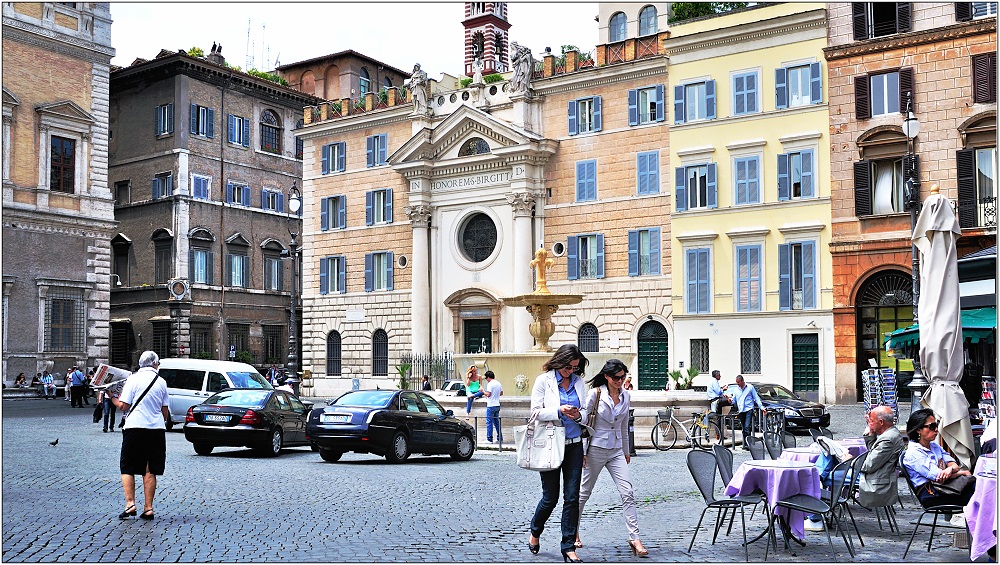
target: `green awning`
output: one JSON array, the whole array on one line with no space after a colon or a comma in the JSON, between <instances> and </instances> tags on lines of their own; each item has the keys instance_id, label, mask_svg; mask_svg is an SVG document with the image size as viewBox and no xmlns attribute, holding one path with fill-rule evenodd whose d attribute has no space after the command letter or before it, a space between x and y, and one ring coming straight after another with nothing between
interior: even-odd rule
<instances>
[{"instance_id":1,"label":"green awning","mask_svg":"<svg viewBox=\"0 0 1000 565\"><path fill-rule=\"evenodd\" d=\"M963 340L969 340L973 343L978 343L982 341L989 343L994 343L997 323L996 307L985 307L977 309L961 310L961 317L963 336ZM886 335L886 350L901 351L911 347L919 346L919 333L918 324L914 324L905 328L898 329Z\"/></svg>"}]
</instances>

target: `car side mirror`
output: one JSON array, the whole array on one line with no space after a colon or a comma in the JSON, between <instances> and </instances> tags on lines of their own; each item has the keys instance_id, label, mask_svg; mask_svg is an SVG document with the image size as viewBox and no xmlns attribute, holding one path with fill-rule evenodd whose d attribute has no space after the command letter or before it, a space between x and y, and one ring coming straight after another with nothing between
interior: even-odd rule
<instances>
[{"instance_id":1,"label":"car side mirror","mask_svg":"<svg viewBox=\"0 0 1000 565\"><path fill-rule=\"evenodd\" d=\"M454 415L454 414L453 410L447 410L445 413L445 417L453 417Z\"/></svg>"}]
</instances>

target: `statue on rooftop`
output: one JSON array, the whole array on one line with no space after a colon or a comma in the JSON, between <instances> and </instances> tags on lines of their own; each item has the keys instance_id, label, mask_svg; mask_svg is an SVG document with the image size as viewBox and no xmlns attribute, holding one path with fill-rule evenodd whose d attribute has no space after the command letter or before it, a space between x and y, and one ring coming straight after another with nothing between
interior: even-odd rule
<instances>
[{"instance_id":1,"label":"statue on rooftop","mask_svg":"<svg viewBox=\"0 0 1000 565\"><path fill-rule=\"evenodd\" d=\"M512 60L513 72L513 76L510 82L510 89L511 93L527 93L530 86L530 82L534 69L534 60L530 48L524 46L520 46L517 42L512 42L511 46L513 54Z\"/></svg>"},{"instance_id":2,"label":"statue on rooftop","mask_svg":"<svg viewBox=\"0 0 1000 565\"><path fill-rule=\"evenodd\" d=\"M414 113L419 114L425 114L428 110L427 99L428 101L428 82L427 73L421 70L421 65L418 63L414 65L413 72L409 81L409 87L412 93L412 98L414 106Z\"/></svg>"}]
</instances>

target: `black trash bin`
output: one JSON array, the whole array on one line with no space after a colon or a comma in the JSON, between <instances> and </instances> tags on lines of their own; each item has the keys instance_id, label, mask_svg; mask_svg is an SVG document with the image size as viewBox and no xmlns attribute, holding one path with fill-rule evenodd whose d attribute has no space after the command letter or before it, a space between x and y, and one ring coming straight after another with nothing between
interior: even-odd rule
<instances>
[{"instance_id":1,"label":"black trash bin","mask_svg":"<svg viewBox=\"0 0 1000 565\"><path fill-rule=\"evenodd\" d=\"M629 412L628 431L630 447L630 455L637 455L635 444L635 422L634 409L630 409Z\"/></svg>"}]
</instances>

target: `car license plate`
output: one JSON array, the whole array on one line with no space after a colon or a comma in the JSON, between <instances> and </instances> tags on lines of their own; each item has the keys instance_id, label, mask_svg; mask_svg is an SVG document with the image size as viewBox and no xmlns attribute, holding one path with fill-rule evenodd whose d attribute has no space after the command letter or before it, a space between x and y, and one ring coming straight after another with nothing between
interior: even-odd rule
<instances>
[{"instance_id":1,"label":"car license plate","mask_svg":"<svg viewBox=\"0 0 1000 565\"><path fill-rule=\"evenodd\" d=\"M225 415L214 415L210 414L203 417L206 422L229 422L231 416Z\"/></svg>"},{"instance_id":2,"label":"car license plate","mask_svg":"<svg viewBox=\"0 0 1000 565\"><path fill-rule=\"evenodd\" d=\"M321 420L322 423L347 423L349 420L349 415L343 414L323 414Z\"/></svg>"},{"instance_id":3,"label":"car license plate","mask_svg":"<svg viewBox=\"0 0 1000 565\"><path fill-rule=\"evenodd\" d=\"M813 423L818 423L820 422L820 418L812 418L811 421Z\"/></svg>"}]
</instances>

